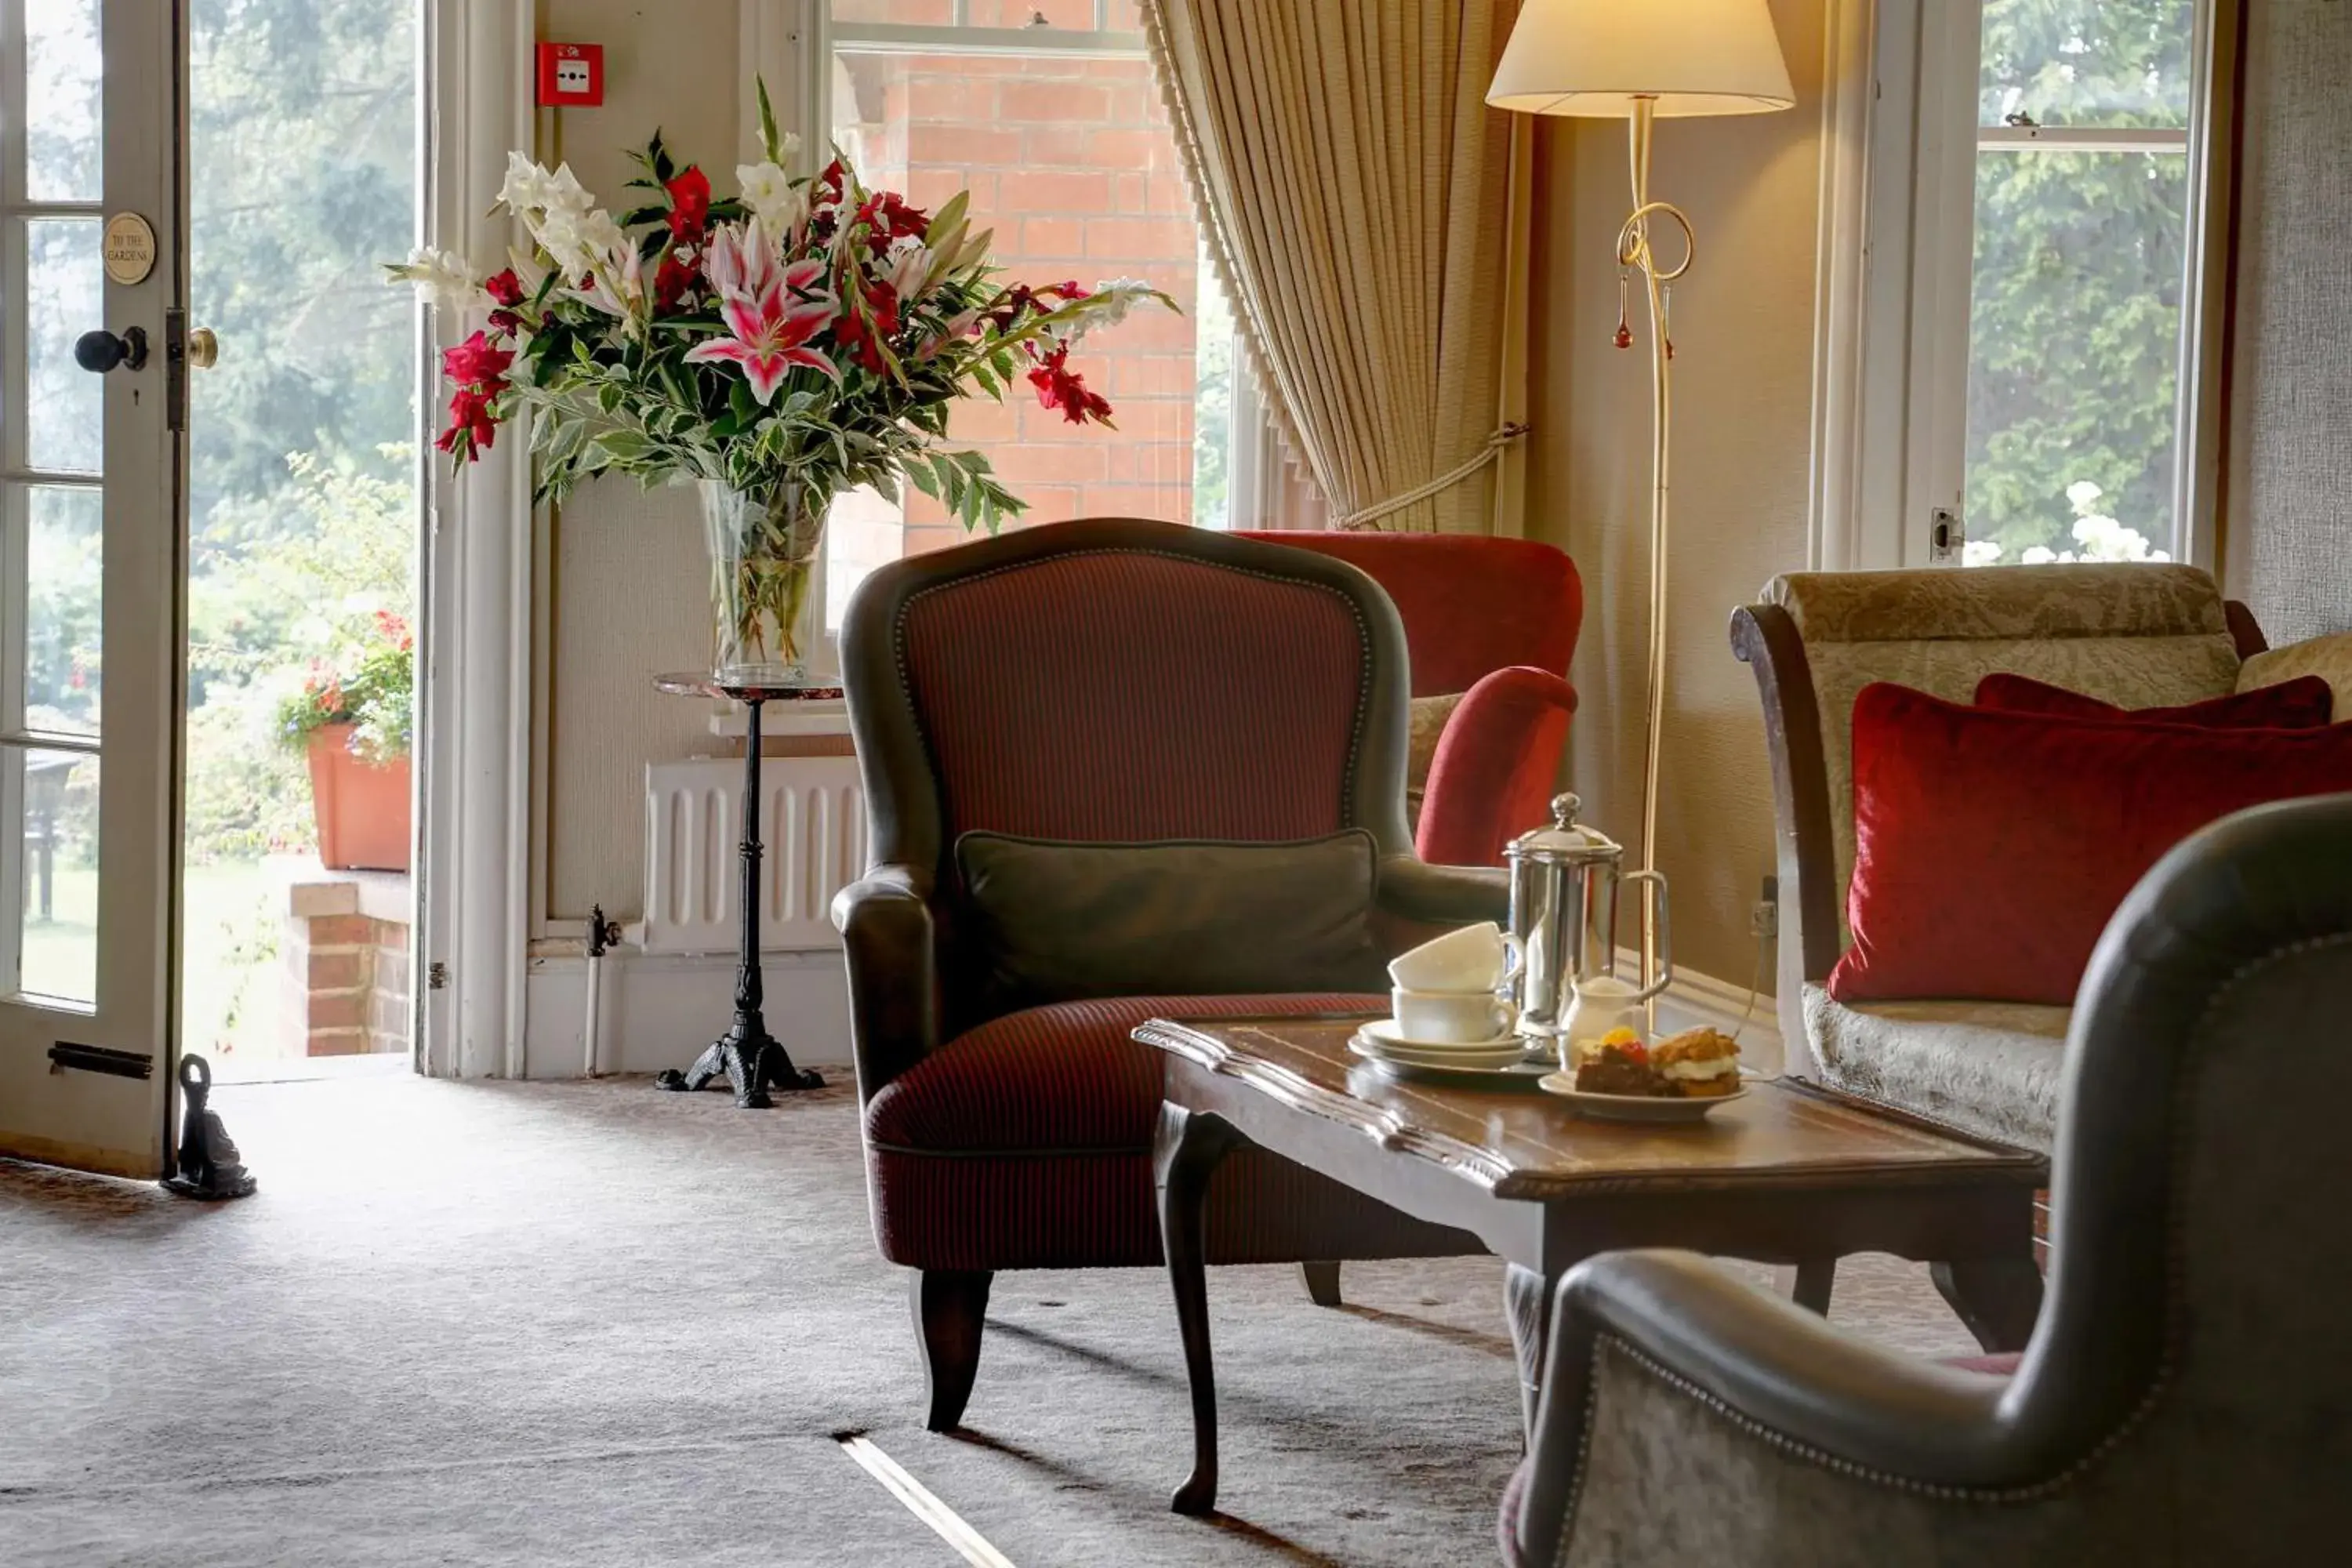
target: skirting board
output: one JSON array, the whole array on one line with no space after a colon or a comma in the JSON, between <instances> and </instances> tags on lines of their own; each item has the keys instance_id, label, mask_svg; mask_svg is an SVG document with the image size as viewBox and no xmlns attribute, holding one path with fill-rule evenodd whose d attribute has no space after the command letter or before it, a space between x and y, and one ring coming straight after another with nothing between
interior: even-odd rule
<instances>
[{"instance_id":1,"label":"skirting board","mask_svg":"<svg viewBox=\"0 0 2352 1568\"><path fill-rule=\"evenodd\" d=\"M730 1023L736 961L732 954L648 954L620 950L604 958L600 1074L650 1074L667 1068L685 1068ZM769 952L763 959L763 1015L769 1028L799 1064L846 1076L852 1058L845 972L840 952ZM583 1052L587 960L579 956L542 956L530 959L526 982L525 1074L535 1080L585 1077Z\"/></svg>"},{"instance_id":2,"label":"skirting board","mask_svg":"<svg viewBox=\"0 0 2352 1568\"><path fill-rule=\"evenodd\" d=\"M735 960L729 954L646 954L622 950L604 958L600 1073L646 1073L689 1065L703 1046L724 1031L731 1016ZM852 1058L845 974L839 952L770 952L762 965L765 1020L799 1065L845 1071ZM574 955L531 958L527 977L525 1071L533 1079L584 1077L585 959ZM1748 990L1696 972L1684 971L1660 1002L1660 1025L1675 1030L1704 1025L1739 1034L1743 1058L1754 1072L1778 1072L1784 1067L1783 1040L1773 997L1760 994L1743 1028ZM1625 953L1629 973L1639 961Z\"/></svg>"}]
</instances>

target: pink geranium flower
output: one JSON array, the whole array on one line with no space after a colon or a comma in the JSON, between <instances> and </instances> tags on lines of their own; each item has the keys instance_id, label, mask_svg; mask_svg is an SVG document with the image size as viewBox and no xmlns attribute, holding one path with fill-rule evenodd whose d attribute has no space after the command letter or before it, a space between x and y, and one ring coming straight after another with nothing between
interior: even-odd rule
<instances>
[{"instance_id":1,"label":"pink geranium flower","mask_svg":"<svg viewBox=\"0 0 2352 1568\"><path fill-rule=\"evenodd\" d=\"M830 324L836 310L833 298L820 288L826 269L823 259L809 259L783 266L757 219L738 228L718 230L709 239L704 274L719 297L721 316L731 335L698 345L684 356L688 363L728 363L741 368L758 402L765 407L793 365L806 365L838 382L839 371L826 356L806 345Z\"/></svg>"}]
</instances>

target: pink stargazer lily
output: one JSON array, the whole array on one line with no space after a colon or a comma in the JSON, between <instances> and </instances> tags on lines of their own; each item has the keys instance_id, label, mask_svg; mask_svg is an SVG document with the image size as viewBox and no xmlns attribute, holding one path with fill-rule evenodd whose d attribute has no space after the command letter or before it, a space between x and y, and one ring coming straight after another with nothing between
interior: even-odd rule
<instances>
[{"instance_id":1,"label":"pink stargazer lily","mask_svg":"<svg viewBox=\"0 0 2352 1568\"><path fill-rule=\"evenodd\" d=\"M758 402L765 407L793 365L809 365L838 382L841 373L825 355L805 345L827 327L836 312L834 299L817 288L827 273L824 261L817 258L783 266L758 219L736 228L722 228L710 235L704 272L719 297L721 316L733 336L701 343L686 353L688 363L730 363L741 368Z\"/></svg>"}]
</instances>

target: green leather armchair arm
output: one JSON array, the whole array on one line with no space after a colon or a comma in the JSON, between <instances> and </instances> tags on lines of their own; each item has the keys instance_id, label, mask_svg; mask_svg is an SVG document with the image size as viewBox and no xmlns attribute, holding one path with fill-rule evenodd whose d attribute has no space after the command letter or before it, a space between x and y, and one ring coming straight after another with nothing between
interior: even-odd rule
<instances>
[{"instance_id":1,"label":"green leather armchair arm","mask_svg":"<svg viewBox=\"0 0 2352 1568\"><path fill-rule=\"evenodd\" d=\"M930 874L901 864L873 867L864 879L842 889L832 902L832 921L843 935L851 1007L853 1049L861 1103L931 1051L939 1041L939 959L930 905Z\"/></svg>"},{"instance_id":2,"label":"green leather armchair arm","mask_svg":"<svg viewBox=\"0 0 2352 1568\"><path fill-rule=\"evenodd\" d=\"M1411 855L1392 855L1381 860L1376 901L1383 911L1409 920L1438 925L1459 925L1487 920L1507 926L1509 916L1509 873L1498 868L1431 865Z\"/></svg>"}]
</instances>

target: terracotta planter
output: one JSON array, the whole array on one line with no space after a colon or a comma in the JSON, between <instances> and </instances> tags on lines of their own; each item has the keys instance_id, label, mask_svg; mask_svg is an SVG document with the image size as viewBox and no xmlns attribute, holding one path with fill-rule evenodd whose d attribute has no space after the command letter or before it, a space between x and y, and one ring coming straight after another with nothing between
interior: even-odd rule
<instances>
[{"instance_id":1,"label":"terracotta planter","mask_svg":"<svg viewBox=\"0 0 2352 1568\"><path fill-rule=\"evenodd\" d=\"M349 743L353 725L331 725L311 733L308 752L320 862L328 868L407 871L411 864L411 760L405 756L385 766L371 766L351 752Z\"/></svg>"}]
</instances>

